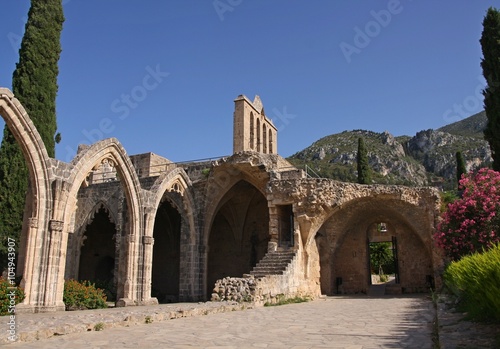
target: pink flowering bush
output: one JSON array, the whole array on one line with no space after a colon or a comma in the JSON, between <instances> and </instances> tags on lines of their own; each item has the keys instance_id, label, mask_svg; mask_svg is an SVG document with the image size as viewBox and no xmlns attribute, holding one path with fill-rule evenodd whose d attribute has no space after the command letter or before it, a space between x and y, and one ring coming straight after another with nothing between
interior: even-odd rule
<instances>
[{"instance_id":1,"label":"pink flowering bush","mask_svg":"<svg viewBox=\"0 0 500 349\"><path fill-rule=\"evenodd\" d=\"M483 167L477 172L462 177L460 184L463 191L462 198L451 203L445 212L434 236L437 245L443 249L446 255L453 260L457 260L464 256L489 248L500 241L500 173Z\"/></svg>"}]
</instances>

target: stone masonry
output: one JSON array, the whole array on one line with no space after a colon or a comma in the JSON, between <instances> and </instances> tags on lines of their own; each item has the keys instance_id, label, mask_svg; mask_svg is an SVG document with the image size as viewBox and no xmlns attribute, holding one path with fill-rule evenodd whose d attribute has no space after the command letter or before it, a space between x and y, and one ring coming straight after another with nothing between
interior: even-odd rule
<instances>
[{"instance_id":1,"label":"stone masonry","mask_svg":"<svg viewBox=\"0 0 500 349\"><path fill-rule=\"evenodd\" d=\"M164 157L151 153L129 156L118 140L109 138L81 148L69 164L49 157L39 135L23 107L8 89L1 88L0 93L0 114L20 144L29 168L30 180L18 258L17 269L27 296L16 310L27 312L64 310L63 291L65 279L73 278L105 283L113 290L117 307L183 301L200 301L225 295L227 286L235 281L244 292L252 289L254 299L263 301L280 295L317 297L322 294L349 293L367 293L371 283L368 246L370 242L390 241L397 250L398 280L391 290L398 293L426 291L432 284L439 285L442 259L432 240L439 211L439 195L435 189L376 185L359 185L309 177L277 154L277 130L265 114L262 102L258 96L252 101L241 95L235 101L234 126L234 150L231 156L201 162L173 163Z\"/></svg>"}]
</instances>

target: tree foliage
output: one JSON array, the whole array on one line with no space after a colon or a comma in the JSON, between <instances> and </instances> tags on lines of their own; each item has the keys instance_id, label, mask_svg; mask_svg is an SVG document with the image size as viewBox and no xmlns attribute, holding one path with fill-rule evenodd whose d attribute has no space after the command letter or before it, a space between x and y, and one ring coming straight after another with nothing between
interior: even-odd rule
<instances>
[{"instance_id":1,"label":"tree foliage","mask_svg":"<svg viewBox=\"0 0 500 349\"><path fill-rule=\"evenodd\" d=\"M358 140L357 163L358 179L358 183L363 184L371 184L372 180L371 179L371 170L369 166L367 150L364 141L362 137L359 137Z\"/></svg>"},{"instance_id":2,"label":"tree foliage","mask_svg":"<svg viewBox=\"0 0 500 349\"><path fill-rule=\"evenodd\" d=\"M447 256L453 260L457 260L464 256L490 247L494 244L500 242L500 173L483 167L479 172L466 175L461 179L460 184L463 189L463 197L448 205L448 209L444 213L434 236L437 245L442 248Z\"/></svg>"},{"instance_id":3,"label":"tree foliage","mask_svg":"<svg viewBox=\"0 0 500 349\"><path fill-rule=\"evenodd\" d=\"M460 151L459 151L457 152L456 153L457 173L457 183L459 183L463 175L467 173L464 157Z\"/></svg>"},{"instance_id":4,"label":"tree foliage","mask_svg":"<svg viewBox=\"0 0 500 349\"><path fill-rule=\"evenodd\" d=\"M490 7L483 21L483 31L480 41L483 54L481 65L487 85L483 92L484 96L484 105L488 121L484 131L484 135L490 146L493 160L493 169L500 172L500 57L500 10Z\"/></svg>"},{"instance_id":5,"label":"tree foliage","mask_svg":"<svg viewBox=\"0 0 500 349\"><path fill-rule=\"evenodd\" d=\"M55 138L57 129L56 120L56 107L58 64L61 50L60 43L60 37L64 19L62 5L62 0L32 0L19 53L19 61L13 74L12 90L15 96L20 100L41 136L50 157L55 157ZM22 225L29 176L25 160L16 139L6 125L4 131L0 152L0 271L5 267L5 250L7 237L13 238L18 241Z\"/></svg>"}]
</instances>

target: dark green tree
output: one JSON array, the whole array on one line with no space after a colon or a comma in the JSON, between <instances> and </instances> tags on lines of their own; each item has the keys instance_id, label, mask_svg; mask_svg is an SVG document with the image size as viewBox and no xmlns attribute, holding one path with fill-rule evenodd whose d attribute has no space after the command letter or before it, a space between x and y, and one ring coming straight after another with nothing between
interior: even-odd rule
<instances>
[{"instance_id":1,"label":"dark green tree","mask_svg":"<svg viewBox=\"0 0 500 349\"><path fill-rule=\"evenodd\" d=\"M483 92L484 96L484 105L488 121L484 131L484 135L490 146L493 160L493 169L500 172L500 11L490 6L483 21L483 31L480 41L482 49L483 57L481 65L487 85Z\"/></svg>"},{"instance_id":2,"label":"dark green tree","mask_svg":"<svg viewBox=\"0 0 500 349\"><path fill-rule=\"evenodd\" d=\"M19 53L19 61L13 74L12 91L25 108L41 136L49 156L55 157L55 138L60 139L60 135L56 135L57 128L56 119L56 107L58 64L61 50L60 39L64 18L62 4L62 0L32 0ZM28 189L29 176L26 164L19 145L6 124L0 149L0 271L4 268L7 260L6 255L6 241L8 237L13 238L18 241L22 225L26 194Z\"/></svg>"},{"instance_id":3,"label":"dark green tree","mask_svg":"<svg viewBox=\"0 0 500 349\"><path fill-rule=\"evenodd\" d=\"M456 155L457 175L457 182L458 184L461 179L463 174L466 174L467 172L464 158L461 152L457 150Z\"/></svg>"},{"instance_id":4,"label":"dark green tree","mask_svg":"<svg viewBox=\"0 0 500 349\"><path fill-rule=\"evenodd\" d=\"M359 136L358 141L357 164L358 179L358 183L363 184L369 184L372 182L371 177L371 170L369 166L368 159L367 150L363 138Z\"/></svg>"}]
</instances>

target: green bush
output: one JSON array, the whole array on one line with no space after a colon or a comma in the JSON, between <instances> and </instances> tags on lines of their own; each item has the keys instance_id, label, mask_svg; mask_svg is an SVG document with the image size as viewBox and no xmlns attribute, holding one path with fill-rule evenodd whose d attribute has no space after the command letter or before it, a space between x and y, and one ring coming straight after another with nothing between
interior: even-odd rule
<instances>
[{"instance_id":1,"label":"green bush","mask_svg":"<svg viewBox=\"0 0 500 349\"><path fill-rule=\"evenodd\" d=\"M14 305L23 301L25 297L24 291L19 287L11 284L9 280L5 279L0 276L0 316L7 315L14 315L15 309ZM13 297L13 303L11 303L12 299Z\"/></svg>"},{"instance_id":2,"label":"green bush","mask_svg":"<svg viewBox=\"0 0 500 349\"><path fill-rule=\"evenodd\" d=\"M79 282L75 280L65 280L63 300L65 304L66 310L79 310L92 309L105 308L107 307L106 296L103 290L95 287L93 283L86 281Z\"/></svg>"},{"instance_id":3,"label":"green bush","mask_svg":"<svg viewBox=\"0 0 500 349\"><path fill-rule=\"evenodd\" d=\"M500 243L485 252L472 254L450 264L445 271L444 278L446 284L455 295L458 296L460 308L468 313L471 318L476 320L500 322Z\"/></svg>"}]
</instances>

